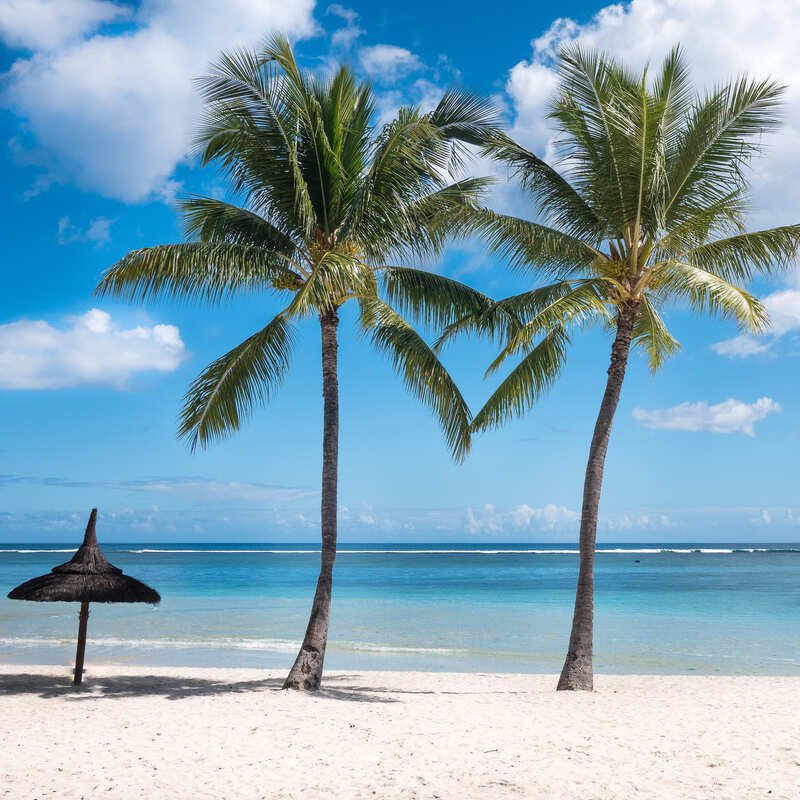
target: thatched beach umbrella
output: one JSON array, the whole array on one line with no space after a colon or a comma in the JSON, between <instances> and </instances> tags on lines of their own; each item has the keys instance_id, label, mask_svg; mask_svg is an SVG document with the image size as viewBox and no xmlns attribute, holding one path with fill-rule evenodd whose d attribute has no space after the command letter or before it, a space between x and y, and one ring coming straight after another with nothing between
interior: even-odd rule
<instances>
[{"instance_id":1,"label":"thatched beach umbrella","mask_svg":"<svg viewBox=\"0 0 800 800\"><path fill-rule=\"evenodd\" d=\"M7 595L11 599L34 601L53 601L80 602L78 638L73 685L80 685L82 678L89 610L89 603L140 602L155 604L160 602L160 594L143 583L123 574L122 570L109 563L98 546L95 532L97 509L92 509L82 544L70 561L53 568L50 573L29 580L16 587Z\"/></svg>"}]
</instances>

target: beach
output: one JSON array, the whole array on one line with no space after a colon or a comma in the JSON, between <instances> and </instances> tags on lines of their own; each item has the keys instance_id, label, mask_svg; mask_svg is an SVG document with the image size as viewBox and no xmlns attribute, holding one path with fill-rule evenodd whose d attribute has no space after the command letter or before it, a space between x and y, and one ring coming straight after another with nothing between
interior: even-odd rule
<instances>
[{"instance_id":1,"label":"beach","mask_svg":"<svg viewBox=\"0 0 800 800\"><path fill-rule=\"evenodd\" d=\"M698 800L795 800L800 779L800 718L797 713L800 677L600 675L594 693L556 693L554 675L404 672L331 672L317 695L281 691L282 672L245 669L168 668L89 665L81 691L72 690L67 667L15 665L0 666L0 796L13 799L106 797L121 800L138 797L249 800L259 798L426 798L491 800L495 798Z\"/></svg>"}]
</instances>

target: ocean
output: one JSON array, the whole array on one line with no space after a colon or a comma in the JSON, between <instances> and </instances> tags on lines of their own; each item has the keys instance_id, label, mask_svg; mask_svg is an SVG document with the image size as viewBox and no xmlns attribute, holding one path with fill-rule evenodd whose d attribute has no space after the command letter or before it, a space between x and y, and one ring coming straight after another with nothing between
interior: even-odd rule
<instances>
[{"instance_id":1,"label":"ocean","mask_svg":"<svg viewBox=\"0 0 800 800\"><path fill-rule=\"evenodd\" d=\"M336 561L331 628L326 664L329 668L554 673L560 669L568 638L577 568L577 548L563 545L427 544L342 544ZM732 544L600 544L596 561L595 667L599 673L800 674L800 545ZM95 604L91 609L86 663L289 668L305 627L319 564L318 551L309 544L158 544L103 544L108 560L157 589L163 597L160 606ZM0 662L70 664L74 654L78 605L11 601L4 596L15 585L69 559L73 547L0 543Z\"/></svg>"}]
</instances>

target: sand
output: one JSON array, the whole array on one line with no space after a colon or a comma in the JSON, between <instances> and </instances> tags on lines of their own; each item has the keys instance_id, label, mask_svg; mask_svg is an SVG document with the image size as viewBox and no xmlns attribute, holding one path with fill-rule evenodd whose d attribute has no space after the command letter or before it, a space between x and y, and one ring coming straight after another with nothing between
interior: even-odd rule
<instances>
[{"instance_id":1,"label":"sand","mask_svg":"<svg viewBox=\"0 0 800 800\"><path fill-rule=\"evenodd\" d=\"M554 676L378 672L328 674L325 688L315 696L280 691L281 675L253 670L176 669L90 666L82 691L72 691L65 668L0 665L0 797L27 800L50 797L175 800L248 800L255 798L440 798L446 800L533 798L544 800L700 800L796 800L800 795L800 677L600 676L594 693L556 693Z\"/></svg>"}]
</instances>

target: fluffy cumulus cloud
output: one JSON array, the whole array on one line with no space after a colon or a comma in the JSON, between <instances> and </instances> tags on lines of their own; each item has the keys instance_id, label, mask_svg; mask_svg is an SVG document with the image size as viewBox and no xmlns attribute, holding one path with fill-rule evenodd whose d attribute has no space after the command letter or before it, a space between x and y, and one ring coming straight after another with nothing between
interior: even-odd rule
<instances>
[{"instance_id":1,"label":"fluffy cumulus cloud","mask_svg":"<svg viewBox=\"0 0 800 800\"><path fill-rule=\"evenodd\" d=\"M764 353L772 349L773 345L783 337L800 332L800 289L784 289L767 295L763 300L769 314L771 325L766 335L758 338L745 334L713 344L712 348L717 354L734 358L743 358Z\"/></svg>"},{"instance_id":2,"label":"fluffy cumulus cloud","mask_svg":"<svg viewBox=\"0 0 800 800\"><path fill-rule=\"evenodd\" d=\"M527 504L522 504L510 510L505 511L499 510L492 504L486 504L478 509L468 508L464 520L464 530L471 535L484 534L503 534L528 531L548 531L565 530L574 531L579 515L576 511L553 504L547 504L541 507L532 507Z\"/></svg>"},{"instance_id":3,"label":"fluffy cumulus cloud","mask_svg":"<svg viewBox=\"0 0 800 800\"><path fill-rule=\"evenodd\" d=\"M579 512L564 506L551 503L536 508L524 503L507 510L499 510L492 504L486 504L479 508L468 508L463 523L463 529L469 534L475 536L486 535L516 538L534 536L538 538L561 540L574 538L577 533L580 519ZM633 531L640 532L648 530L663 531L673 528L675 524L667 514L659 512L623 512L609 515L601 520L599 526L601 530L620 532Z\"/></svg>"},{"instance_id":4,"label":"fluffy cumulus cloud","mask_svg":"<svg viewBox=\"0 0 800 800\"><path fill-rule=\"evenodd\" d=\"M77 38L105 23L126 18L130 15L130 9L108 0L4 0L0 5L0 35L9 46L35 50L51 50Z\"/></svg>"},{"instance_id":5,"label":"fluffy cumulus cloud","mask_svg":"<svg viewBox=\"0 0 800 800\"><path fill-rule=\"evenodd\" d=\"M606 527L609 531L634 531L657 530L666 530L675 526L675 524L667 514L661 513L624 513L606 520L602 527Z\"/></svg>"},{"instance_id":6,"label":"fluffy cumulus cloud","mask_svg":"<svg viewBox=\"0 0 800 800\"><path fill-rule=\"evenodd\" d=\"M89 384L124 388L134 374L145 371L171 372L175 370L184 359L186 352L178 327L162 324L124 328L115 324L109 313L93 308L84 315L71 319L66 327L59 328L45 321L24 320L0 325L0 389L54 389Z\"/></svg>"},{"instance_id":7,"label":"fluffy cumulus cloud","mask_svg":"<svg viewBox=\"0 0 800 800\"><path fill-rule=\"evenodd\" d=\"M328 5L325 14L337 18L344 23L334 30L331 35L331 45L338 50L349 50L358 38L366 32L359 25L360 16L357 12L338 3Z\"/></svg>"},{"instance_id":8,"label":"fluffy cumulus cloud","mask_svg":"<svg viewBox=\"0 0 800 800\"><path fill-rule=\"evenodd\" d=\"M403 77L421 68L422 64L418 56L406 49L398 46L386 44L373 45L359 49L359 60L362 68L372 79L385 84L391 84Z\"/></svg>"},{"instance_id":9,"label":"fluffy cumulus cloud","mask_svg":"<svg viewBox=\"0 0 800 800\"><path fill-rule=\"evenodd\" d=\"M138 6L107 0L0 0L0 39L10 47L24 51L5 75L4 105L24 118L37 142L49 155L50 180L68 180L111 197L133 202L174 193L173 169L189 154L191 134L200 110L200 99L192 82L223 49L256 44L269 32L282 31L299 37L313 32L313 0L227 0L141 0ZM107 24L121 21L126 24L109 28Z\"/></svg>"},{"instance_id":10,"label":"fluffy cumulus cloud","mask_svg":"<svg viewBox=\"0 0 800 800\"><path fill-rule=\"evenodd\" d=\"M771 414L781 412L781 406L770 397L763 397L750 404L734 399L712 405L704 401L691 403L687 402L670 408L649 410L637 408L633 410L633 418L645 427L664 430L721 433L741 433L751 437L755 436L754 426Z\"/></svg>"},{"instance_id":11,"label":"fluffy cumulus cloud","mask_svg":"<svg viewBox=\"0 0 800 800\"><path fill-rule=\"evenodd\" d=\"M513 135L542 154L550 149L552 132L543 121L555 82L552 66L554 56L561 44L574 41L615 54L637 67L656 62L676 43L683 44L696 81L703 87L747 72L755 77L770 76L787 85L784 135L771 137L769 156L755 164L754 186L756 193L754 224L796 222L800 199L800 61L797 57L797 32L800 27L800 3L783 0L763 0L759 3L743 0L637 0L607 6L583 25L568 19L559 19L533 43L532 57L515 65L506 86L515 111Z\"/></svg>"}]
</instances>

